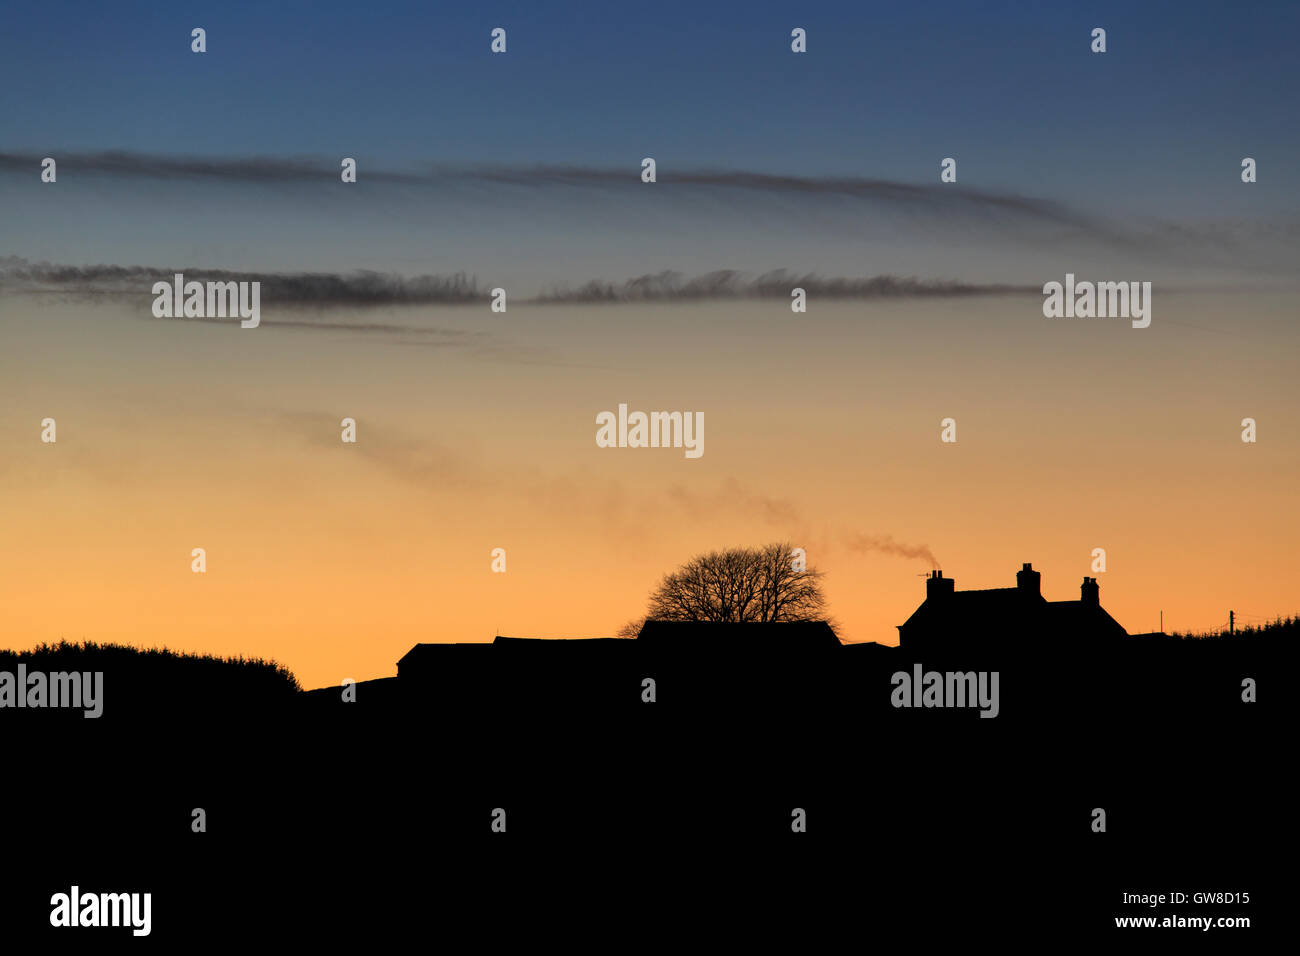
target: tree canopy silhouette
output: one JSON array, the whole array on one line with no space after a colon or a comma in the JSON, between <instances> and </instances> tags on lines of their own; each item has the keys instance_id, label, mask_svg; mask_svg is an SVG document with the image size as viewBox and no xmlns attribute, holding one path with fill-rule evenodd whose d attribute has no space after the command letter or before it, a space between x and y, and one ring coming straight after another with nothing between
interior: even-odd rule
<instances>
[{"instance_id":1,"label":"tree canopy silhouette","mask_svg":"<svg viewBox=\"0 0 1300 956\"><path fill-rule=\"evenodd\" d=\"M819 584L823 573L811 568L796 568L791 546L781 541L758 548L743 548L712 552L694 557L677 570L666 575L650 598L646 619L669 621L698 621L724 623L755 623L823 620L826 603Z\"/></svg>"}]
</instances>

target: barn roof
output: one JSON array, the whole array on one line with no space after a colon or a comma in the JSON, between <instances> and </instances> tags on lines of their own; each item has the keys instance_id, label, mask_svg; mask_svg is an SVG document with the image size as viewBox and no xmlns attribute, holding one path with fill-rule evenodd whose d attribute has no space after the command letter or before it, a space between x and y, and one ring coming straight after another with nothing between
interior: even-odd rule
<instances>
[{"instance_id":1,"label":"barn roof","mask_svg":"<svg viewBox=\"0 0 1300 956\"><path fill-rule=\"evenodd\" d=\"M692 648L727 646L747 650L771 649L776 650L829 648L841 646L831 626L825 621L750 623L678 622L649 620L644 624L637 638L639 643L662 648L675 647Z\"/></svg>"}]
</instances>

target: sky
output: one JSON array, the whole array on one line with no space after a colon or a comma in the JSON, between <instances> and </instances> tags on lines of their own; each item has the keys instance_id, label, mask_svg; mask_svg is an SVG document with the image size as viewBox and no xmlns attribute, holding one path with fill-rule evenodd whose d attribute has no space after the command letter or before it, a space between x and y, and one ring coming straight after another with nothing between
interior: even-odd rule
<instances>
[{"instance_id":1,"label":"sky","mask_svg":"<svg viewBox=\"0 0 1300 956\"><path fill-rule=\"evenodd\" d=\"M427 4L53 5L11 10L0 48L0 641L13 648L65 637L276 657L310 687L388 675L415 641L607 635L640 614L659 576L699 551L788 539L825 572L830 609L845 639L889 641L921 598L930 555L961 588L1007 586L1024 560L1041 569L1048 599L1074 599L1097 546L1108 550L1101 601L1130 632L1203 626L1297 611L1296 247L1295 6L1206 4L966 5L878 10L859 5L675 4L591 10L573 3L436 10ZM368 303L337 293L267 296L260 326L153 318L151 284L180 270L258 276L311 273L291 289L379 287ZM734 269L741 284L777 269L810 288L808 312L795 315L784 297L677 297L653 302L584 302L577 289L670 271L686 279ZM1039 288L1071 272L1083 279L1153 282L1152 327L1117 319L1045 319ZM596 447L595 415L618 408L704 412L706 453ZM475 284L472 302L401 297L412 277L463 273ZM916 277L905 295L829 295L829 279ZM341 157L357 159L358 182L340 182ZM808 53L789 51L794 26L808 30ZM190 52L192 27L206 28L208 53ZM943 158L957 158L957 183L938 181ZM1094 26L1107 29L1107 53L1089 52ZM339 440L343 417L358 421L357 444ZM488 51L495 26L507 29L507 53ZM193 547L208 551L207 573L190 572ZM57 443L39 441L44 417L57 419ZM957 443L939 442L944 417L957 420ZM1240 441L1242 418L1258 421L1258 442ZM508 290L506 313L487 307L494 287ZM57 159L57 182L39 181L45 156ZM658 182L640 182L645 156L656 158ZM1257 159L1258 182L1240 181L1245 156ZM507 549L507 573L490 571L495 547Z\"/></svg>"}]
</instances>

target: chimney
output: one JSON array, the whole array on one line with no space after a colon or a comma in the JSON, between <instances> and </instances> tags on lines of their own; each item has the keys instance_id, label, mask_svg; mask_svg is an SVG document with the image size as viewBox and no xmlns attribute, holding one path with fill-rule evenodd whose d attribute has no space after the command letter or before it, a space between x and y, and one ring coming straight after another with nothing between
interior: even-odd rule
<instances>
[{"instance_id":1,"label":"chimney","mask_svg":"<svg viewBox=\"0 0 1300 956\"><path fill-rule=\"evenodd\" d=\"M1099 588L1096 578L1084 577L1081 587L1081 602L1088 605L1099 606Z\"/></svg>"},{"instance_id":2,"label":"chimney","mask_svg":"<svg viewBox=\"0 0 1300 956\"><path fill-rule=\"evenodd\" d=\"M954 592L955 580L950 578L944 578L941 571L933 570L927 581L927 600L936 600L945 595L952 595Z\"/></svg>"},{"instance_id":3,"label":"chimney","mask_svg":"<svg viewBox=\"0 0 1300 956\"><path fill-rule=\"evenodd\" d=\"M1041 596L1041 573L1032 569L1031 563L1026 562L1022 564L1022 569L1016 574L1017 587L1020 592L1027 596Z\"/></svg>"}]
</instances>

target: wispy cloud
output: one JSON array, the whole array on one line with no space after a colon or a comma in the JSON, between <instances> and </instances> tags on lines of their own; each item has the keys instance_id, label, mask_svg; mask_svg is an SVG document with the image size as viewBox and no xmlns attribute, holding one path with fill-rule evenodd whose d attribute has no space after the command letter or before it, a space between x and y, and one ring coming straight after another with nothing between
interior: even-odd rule
<instances>
[{"instance_id":1,"label":"wispy cloud","mask_svg":"<svg viewBox=\"0 0 1300 956\"><path fill-rule=\"evenodd\" d=\"M150 290L154 281L171 281L175 273L183 273L188 281L259 281L263 302L308 306L385 306L411 304L458 304L486 301L487 291L479 287L476 280L462 272L450 275L425 275L409 278L395 274L361 270L344 273L328 272L266 273L199 268L104 265L71 266L36 263L12 256L0 258L0 289L15 291L58 290L89 295L135 295L152 297Z\"/></svg>"},{"instance_id":2,"label":"wispy cloud","mask_svg":"<svg viewBox=\"0 0 1300 956\"><path fill-rule=\"evenodd\" d=\"M195 157L116 151L78 153L54 152L61 173L92 173L142 179L200 179L274 183L305 182L330 177L337 179L340 171L339 161L275 157ZM23 171L39 168L43 156L38 154L0 153L0 170ZM429 181L429 175L422 173L407 174L366 169L364 176L382 181L417 183Z\"/></svg>"},{"instance_id":3,"label":"wispy cloud","mask_svg":"<svg viewBox=\"0 0 1300 956\"><path fill-rule=\"evenodd\" d=\"M1289 275L1300 228L1293 211L1258 220L1170 223L1114 217L1055 200L960 184L918 183L866 177L784 175L736 169L681 168L665 162L658 167L655 187L643 185L635 160L625 166L446 164L389 168L359 156L358 186L393 187L388 199L405 209L425 202L444 215L454 207L462 223L491 208L525 223L545 216L550 228L584 231L626 228L628 221L680 222L697 215L711 227L756 228L777 216L792 229L815 222L841 236L898 238L915 228L931 240L948 241L955 233L1014 243L1018 249L1063 248L1077 254L1114 254L1181 269L1191 265ZM119 151L65 152L55 149L61 183L100 178L137 182L147 190L149 183L265 184L286 200L317 205L324 196L362 195L339 187L340 157L194 156ZM27 177L35 183L44 152L0 152L0 175ZM266 194L252 191L260 203Z\"/></svg>"},{"instance_id":4,"label":"wispy cloud","mask_svg":"<svg viewBox=\"0 0 1300 956\"><path fill-rule=\"evenodd\" d=\"M812 195L873 200L892 204L942 209L964 209L1029 217L1061 223L1084 224L1087 218L1060 203L1014 194L965 188L951 189L888 180L856 177L807 177L768 174L741 170L680 169L665 167L657 171L658 184L687 186L722 192L742 191L792 196ZM635 169L607 169L578 166L482 166L441 168L433 174L440 177L453 176L520 187L566 186L629 186L641 188Z\"/></svg>"},{"instance_id":5,"label":"wispy cloud","mask_svg":"<svg viewBox=\"0 0 1300 956\"><path fill-rule=\"evenodd\" d=\"M362 270L330 273L260 273L210 269L105 265L71 266L35 263L13 256L0 258L0 291L29 292L56 291L74 295L150 297L154 281L171 281L175 273L183 273L188 281L260 281L262 302L316 308L487 303L490 293L468 274L406 276ZM592 280L575 286L556 284L538 297L512 299L513 303L567 304L693 301L746 298L788 298L796 286L817 298L854 299L945 297L1039 293L1038 287L1001 284L980 284L887 275L859 278L826 277L775 270L755 276L732 270L718 270L691 277L672 271L647 274L623 281ZM270 323L315 328L350 329L363 332L406 331L407 327L358 323L346 325L280 318Z\"/></svg>"},{"instance_id":6,"label":"wispy cloud","mask_svg":"<svg viewBox=\"0 0 1300 956\"><path fill-rule=\"evenodd\" d=\"M694 277L671 271L644 275L621 282L592 281L575 288L557 286L537 297L538 302L575 303L611 303L649 301L684 301L741 298L790 298L793 288L803 288L808 295L820 299L858 299L940 297L1041 293L1038 287L1001 284L980 284L887 275L862 278L821 277L815 274L797 274L784 270L773 270L755 277L733 270L718 270Z\"/></svg>"},{"instance_id":7,"label":"wispy cloud","mask_svg":"<svg viewBox=\"0 0 1300 956\"><path fill-rule=\"evenodd\" d=\"M939 568L939 563L930 548L923 544L911 544L895 541L891 535L871 535L858 533L845 537L845 545L851 552L863 554L870 553L877 553L909 559L927 560L933 568Z\"/></svg>"},{"instance_id":8,"label":"wispy cloud","mask_svg":"<svg viewBox=\"0 0 1300 956\"><path fill-rule=\"evenodd\" d=\"M1015 194L950 185L941 187L873 178L781 175L742 170L675 168L664 164L657 171L657 185L665 188L682 187L721 195L743 193L793 197L812 196L873 201L894 207L981 216L1015 217L1077 227L1094 227L1089 217L1058 202ZM146 180L195 180L290 184L339 181L340 158L292 158L257 156L188 156L116 151L73 153L55 152L61 176L88 173ZM359 181L454 188L496 185L529 190L564 188L644 190L638 164L613 169L578 165L431 165L400 170L371 166L359 158ZM0 152L0 171L29 172L38 170L44 154Z\"/></svg>"},{"instance_id":9,"label":"wispy cloud","mask_svg":"<svg viewBox=\"0 0 1300 956\"><path fill-rule=\"evenodd\" d=\"M921 559L938 568L937 560L928 545L899 542L890 534L841 533L837 536L800 534L806 523L801 507L793 499L768 495L733 477L726 477L713 486L691 488L679 482L649 494L628 492L619 482L576 473L547 476L524 464L504 467L480 460L426 437L417 438L377 423L365 422L366 441L355 446L361 459L390 477L423 488L452 488L463 494L471 490L496 500L511 494L528 501L542 512L571 521L587 520L619 537L632 537L641 542L653 539L660 523L645 516L675 509L697 527L738 522L795 540L822 555L838 550L829 542L836 536L846 551L856 554L877 553L907 559ZM317 448L337 447L337 434L333 427L337 417L327 413L271 412L292 431Z\"/></svg>"},{"instance_id":10,"label":"wispy cloud","mask_svg":"<svg viewBox=\"0 0 1300 956\"><path fill-rule=\"evenodd\" d=\"M683 510L686 516L696 521L723 513L730 513L745 519L760 521L770 525L791 525L799 521L798 511L794 503L786 499L773 498L754 491L733 478L725 479L714 493L691 490L680 484L676 484L668 488L665 493L669 499Z\"/></svg>"}]
</instances>

